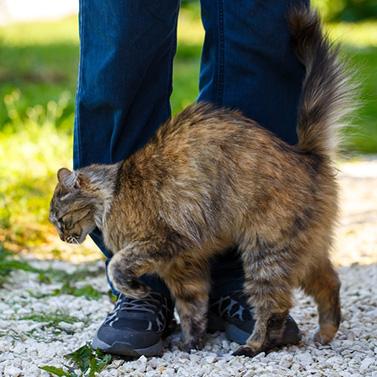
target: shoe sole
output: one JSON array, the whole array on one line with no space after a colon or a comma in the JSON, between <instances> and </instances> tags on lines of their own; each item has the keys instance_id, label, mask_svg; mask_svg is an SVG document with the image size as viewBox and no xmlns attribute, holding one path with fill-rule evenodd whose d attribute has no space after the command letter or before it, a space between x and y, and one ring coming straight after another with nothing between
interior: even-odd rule
<instances>
[{"instance_id":1,"label":"shoe sole","mask_svg":"<svg viewBox=\"0 0 377 377\"><path fill-rule=\"evenodd\" d=\"M161 356L163 352L164 344L161 338L157 343L152 345L145 348L141 348L137 349L131 347L130 344L125 343L116 341L110 345L100 340L96 335L92 342L92 346L94 349L98 349L103 352L118 355L132 357L139 357L143 355L148 357L153 356Z\"/></svg>"}]
</instances>

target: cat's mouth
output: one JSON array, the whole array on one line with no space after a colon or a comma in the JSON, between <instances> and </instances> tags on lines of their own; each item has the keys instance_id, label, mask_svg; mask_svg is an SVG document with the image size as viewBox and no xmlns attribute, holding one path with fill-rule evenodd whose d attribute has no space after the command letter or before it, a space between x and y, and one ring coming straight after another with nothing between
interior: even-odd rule
<instances>
[{"instance_id":1,"label":"cat's mouth","mask_svg":"<svg viewBox=\"0 0 377 377\"><path fill-rule=\"evenodd\" d=\"M84 230L79 234L69 235L64 238L64 241L71 244L75 244L77 245L82 244L85 240L88 233Z\"/></svg>"},{"instance_id":2,"label":"cat's mouth","mask_svg":"<svg viewBox=\"0 0 377 377\"><path fill-rule=\"evenodd\" d=\"M82 236L80 235L76 236L78 235L70 235L66 237L65 237L64 241L71 244L79 244L83 242L83 240L81 241Z\"/></svg>"},{"instance_id":3,"label":"cat's mouth","mask_svg":"<svg viewBox=\"0 0 377 377\"><path fill-rule=\"evenodd\" d=\"M77 229L77 233L65 234L61 234L61 239L65 242L78 245L83 243L85 240L88 234L94 230L95 226L90 226L88 227L82 227L81 230Z\"/></svg>"}]
</instances>

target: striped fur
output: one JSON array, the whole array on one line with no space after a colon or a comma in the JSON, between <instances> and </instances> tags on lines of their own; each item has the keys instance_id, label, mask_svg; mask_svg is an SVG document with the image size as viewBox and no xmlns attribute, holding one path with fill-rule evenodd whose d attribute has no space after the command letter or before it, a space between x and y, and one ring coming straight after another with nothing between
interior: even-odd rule
<instances>
[{"instance_id":1,"label":"striped fur","mask_svg":"<svg viewBox=\"0 0 377 377\"><path fill-rule=\"evenodd\" d=\"M112 165L94 165L71 172L61 169L58 175L59 181L51 203L50 217L63 239L81 241L96 226L102 230L105 244L114 254L109 266L109 274L116 288L128 295L142 298L150 290L137 279L144 273L157 273L164 279L176 300L186 349L203 347L204 342L209 284L208 259L232 246L238 246L245 270L245 292L255 309L256 325L246 344L235 353L252 356L268 348L284 333L285 319L292 305L292 288L300 287L314 298L318 306L320 327L314 339L325 345L334 337L340 323L339 279L329 259L338 210L336 174L331 158L338 123L350 100L346 87L347 79L342 65L322 33L318 16L309 10L294 10L290 17L295 45L307 71L299 118L299 144L291 147L240 113L203 104L194 104L161 126L153 140L125 161Z\"/></svg>"}]
</instances>

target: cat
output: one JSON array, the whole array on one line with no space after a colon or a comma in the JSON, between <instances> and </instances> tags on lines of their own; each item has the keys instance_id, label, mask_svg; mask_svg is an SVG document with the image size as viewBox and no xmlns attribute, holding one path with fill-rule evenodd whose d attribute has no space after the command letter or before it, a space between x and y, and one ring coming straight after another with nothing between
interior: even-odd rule
<instances>
[{"instance_id":1,"label":"cat","mask_svg":"<svg viewBox=\"0 0 377 377\"><path fill-rule=\"evenodd\" d=\"M181 324L184 349L202 348L205 340L210 279L208 269L209 258L233 246L237 246L243 262L245 276L244 291L255 310L255 329L246 342L233 354L252 356L269 348L271 337L281 337L284 332L285 322L292 303L292 289L299 287L315 299L319 314L319 327L314 339L321 344L328 344L337 332L341 317L339 292L340 281L329 258L338 211L338 190L333 159L336 148L338 126L353 104L350 76L323 32L318 14L309 8L290 10L289 19L293 45L306 70L298 117L298 145L290 146L239 112L203 103L193 104L161 126L152 140L126 160L109 165L92 165L73 171L63 168L58 171L58 182L51 202L50 220L56 227L62 240L80 244L96 226L102 231L104 242L113 255L108 267L109 276L116 289L128 296L139 298L145 297L150 289L137 278L146 273L157 273L166 283L174 297Z\"/></svg>"}]
</instances>

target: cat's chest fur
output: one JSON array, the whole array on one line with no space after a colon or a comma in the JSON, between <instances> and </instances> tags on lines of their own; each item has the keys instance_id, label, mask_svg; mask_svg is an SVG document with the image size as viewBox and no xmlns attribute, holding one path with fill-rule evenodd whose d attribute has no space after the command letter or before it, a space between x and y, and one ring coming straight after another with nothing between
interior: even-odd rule
<instances>
[{"instance_id":1,"label":"cat's chest fur","mask_svg":"<svg viewBox=\"0 0 377 377\"><path fill-rule=\"evenodd\" d=\"M113 254L130 245L139 242L143 239L147 239L151 237L150 231L153 227L152 223L155 223L154 219L155 215L150 209L146 209L144 205L139 203L131 205L131 201L125 198L126 193L124 189L124 192L116 193L109 207L105 208L102 221L103 225L102 231L105 245Z\"/></svg>"}]
</instances>

